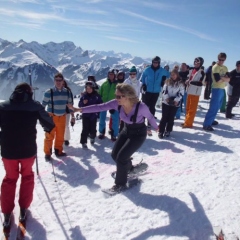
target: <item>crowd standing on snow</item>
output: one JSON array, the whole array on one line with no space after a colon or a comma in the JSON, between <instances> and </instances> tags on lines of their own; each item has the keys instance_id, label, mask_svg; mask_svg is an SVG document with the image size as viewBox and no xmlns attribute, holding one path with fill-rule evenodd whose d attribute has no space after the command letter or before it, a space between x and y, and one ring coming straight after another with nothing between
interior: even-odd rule
<instances>
[{"instance_id":1,"label":"crowd standing on snow","mask_svg":"<svg viewBox=\"0 0 240 240\"><path fill-rule=\"evenodd\" d=\"M21 167L20 173L22 177L19 197L20 213L20 220L25 220L26 210L30 205L32 200L34 181L32 166L36 157L36 126L38 118L45 131L44 148L46 162L51 160L52 151L59 157L67 156L63 149L63 145L68 146L70 139L69 124L74 125L75 121L74 111L82 112L82 132L80 136L80 142L83 148L87 148L87 139L90 138L90 143L94 144L97 133L97 119L99 118L98 138L104 140L106 132L106 117L109 110L110 115L109 128L111 139L115 143L111 155L116 164L115 184L109 191L116 192L120 191L126 187L128 173L134 170L131 159L132 154L140 148L147 136L152 136L151 128L156 130L160 139L170 136L173 129L175 119L180 119L181 114L185 114L185 119L182 124L182 128L192 128L203 86L205 85L204 99L211 101L203 123L203 131L214 131L212 125L217 125L216 116L219 110L225 113L226 118L234 118L232 110L239 100L240 94L240 61L236 61L236 68L230 73L224 63L227 57L226 53L219 53L215 62L204 71L204 60L201 56L194 59L194 66L190 68L183 62L179 68L178 64L170 71L168 64L161 68L161 59L157 56L152 59L152 63L145 68L139 79L137 70L135 66L131 67L129 71L129 77L125 80L125 73L116 69L110 69L105 82L99 87L94 76L88 76L88 80L85 85L85 90L81 95L78 108L73 108L73 96L62 74L58 72L54 77L54 87L45 91L42 105L32 99L32 88L26 83L20 84L16 87L9 100L0 104L1 153L6 174L3 180L1 190L1 207L4 214L4 228L7 229L10 225L10 217L14 207L14 200L17 180L19 175L19 162ZM155 106L162 109L162 116L158 127L155 117ZM228 101L226 105L226 95L225 88L227 84Z\"/></svg>"}]
</instances>

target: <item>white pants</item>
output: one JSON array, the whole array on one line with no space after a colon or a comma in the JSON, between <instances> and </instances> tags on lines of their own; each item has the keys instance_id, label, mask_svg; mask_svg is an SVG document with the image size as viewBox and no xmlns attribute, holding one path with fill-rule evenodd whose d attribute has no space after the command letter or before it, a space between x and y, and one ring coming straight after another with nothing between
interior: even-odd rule
<instances>
[{"instance_id":1,"label":"white pants","mask_svg":"<svg viewBox=\"0 0 240 240\"><path fill-rule=\"evenodd\" d=\"M70 126L69 128L71 114L69 113L70 114L66 114L66 122L65 127L64 140L68 140L69 141L71 137L70 134Z\"/></svg>"}]
</instances>

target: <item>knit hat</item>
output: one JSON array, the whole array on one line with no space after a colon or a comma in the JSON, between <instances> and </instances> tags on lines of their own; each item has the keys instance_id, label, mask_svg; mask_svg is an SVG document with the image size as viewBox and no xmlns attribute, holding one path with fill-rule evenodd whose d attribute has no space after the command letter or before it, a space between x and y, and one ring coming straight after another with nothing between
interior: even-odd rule
<instances>
[{"instance_id":1,"label":"knit hat","mask_svg":"<svg viewBox=\"0 0 240 240\"><path fill-rule=\"evenodd\" d=\"M236 62L236 66L240 65L240 60Z\"/></svg>"},{"instance_id":2,"label":"knit hat","mask_svg":"<svg viewBox=\"0 0 240 240\"><path fill-rule=\"evenodd\" d=\"M195 61L200 62L200 66L202 66L204 62L204 59L202 57L198 57L194 59L194 63Z\"/></svg>"},{"instance_id":3,"label":"knit hat","mask_svg":"<svg viewBox=\"0 0 240 240\"><path fill-rule=\"evenodd\" d=\"M137 70L135 66L132 66L129 71L131 73L137 73Z\"/></svg>"},{"instance_id":4,"label":"knit hat","mask_svg":"<svg viewBox=\"0 0 240 240\"><path fill-rule=\"evenodd\" d=\"M22 83L21 83L16 86L14 91L21 92L26 92L31 93L32 91L32 89L30 85L25 82L24 82Z\"/></svg>"},{"instance_id":5,"label":"knit hat","mask_svg":"<svg viewBox=\"0 0 240 240\"><path fill-rule=\"evenodd\" d=\"M24 82L25 83L21 83L16 86L13 93L11 94L10 99L11 101L18 102L25 102L29 100L30 99L32 99L32 95L33 95L32 89L30 85Z\"/></svg>"},{"instance_id":6,"label":"knit hat","mask_svg":"<svg viewBox=\"0 0 240 240\"><path fill-rule=\"evenodd\" d=\"M160 63L161 62L161 58L159 56L155 56L152 60L152 62L156 62L155 61Z\"/></svg>"}]
</instances>

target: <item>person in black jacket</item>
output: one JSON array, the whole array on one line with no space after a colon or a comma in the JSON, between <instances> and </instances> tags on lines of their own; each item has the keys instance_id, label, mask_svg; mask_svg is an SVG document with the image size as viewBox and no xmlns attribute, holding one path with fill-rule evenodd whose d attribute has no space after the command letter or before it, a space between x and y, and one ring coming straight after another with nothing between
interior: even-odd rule
<instances>
[{"instance_id":1,"label":"person in black jacket","mask_svg":"<svg viewBox=\"0 0 240 240\"><path fill-rule=\"evenodd\" d=\"M212 86L212 68L216 63L217 62L213 61L211 66L208 67L206 71L205 85L206 85L204 93L204 98L205 100L209 100L210 98Z\"/></svg>"},{"instance_id":2,"label":"person in black jacket","mask_svg":"<svg viewBox=\"0 0 240 240\"><path fill-rule=\"evenodd\" d=\"M37 134L36 126L38 120L46 132L50 132L54 128L54 124L51 118L40 103L33 100L32 97L33 94L32 89L27 83L22 83L17 86L11 95L9 100L4 102L0 103L0 126L2 134L1 141L1 154L3 163L6 173L1 186L1 208L4 215L4 220L3 225L5 230L10 227L10 217L14 207L14 201L17 181L20 173L21 175L21 181L19 193L20 217L20 221L24 219L26 215L26 210L30 205L33 199L34 179L34 175L32 168L37 152L36 138Z\"/></svg>"},{"instance_id":3,"label":"person in black jacket","mask_svg":"<svg viewBox=\"0 0 240 240\"><path fill-rule=\"evenodd\" d=\"M236 62L236 69L230 72L230 79L227 90L228 97L228 101L226 111L226 118L230 118L234 117L234 114L232 114L232 110L236 105L239 100L240 96L240 60Z\"/></svg>"},{"instance_id":4,"label":"person in black jacket","mask_svg":"<svg viewBox=\"0 0 240 240\"><path fill-rule=\"evenodd\" d=\"M81 143L83 148L87 148L87 141L88 135L90 138L90 143L94 145L97 129L96 131L97 124L98 112L94 112L96 113L83 113L82 116L82 131L81 135L80 142ZM85 85L85 91L80 99L78 106L83 107L102 103L102 99L95 89L95 83L91 81L87 81Z\"/></svg>"}]
</instances>

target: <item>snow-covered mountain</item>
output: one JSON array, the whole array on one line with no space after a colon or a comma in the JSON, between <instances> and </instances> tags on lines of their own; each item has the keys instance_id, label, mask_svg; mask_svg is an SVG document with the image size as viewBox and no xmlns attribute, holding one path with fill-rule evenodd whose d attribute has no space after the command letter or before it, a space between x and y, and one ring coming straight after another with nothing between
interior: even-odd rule
<instances>
[{"instance_id":1,"label":"snow-covered mountain","mask_svg":"<svg viewBox=\"0 0 240 240\"><path fill-rule=\"evenodd\" d=\"M84 50L80 47L76 46L73 42L67 41L60 43L49 42L45 44L41 44L35 41L28 43L23 40L16 42L10 42L6 40L0 39L0 89L1 99L7 99L16 85L21 82L29 82L29 71L31 71L31 78L33 86L37 88L35 92L35 96L37 100L41 100L44 91L53 85L53 77L55 73L59 71L63 73L64 77L68 80L74 95L79 94L88 75L95 75L96 79L100 80L106 77L110 68L115 68L126 72L127 77L129 69L134 65L136 66L140 75L145 65L150 63L152 59L144 59L140 57L134 57L127 53L116 53L113 51L108 51ZM175 63L162 60L161 66L167 64L173 66Z\"/></svg>"}]
</instances>

